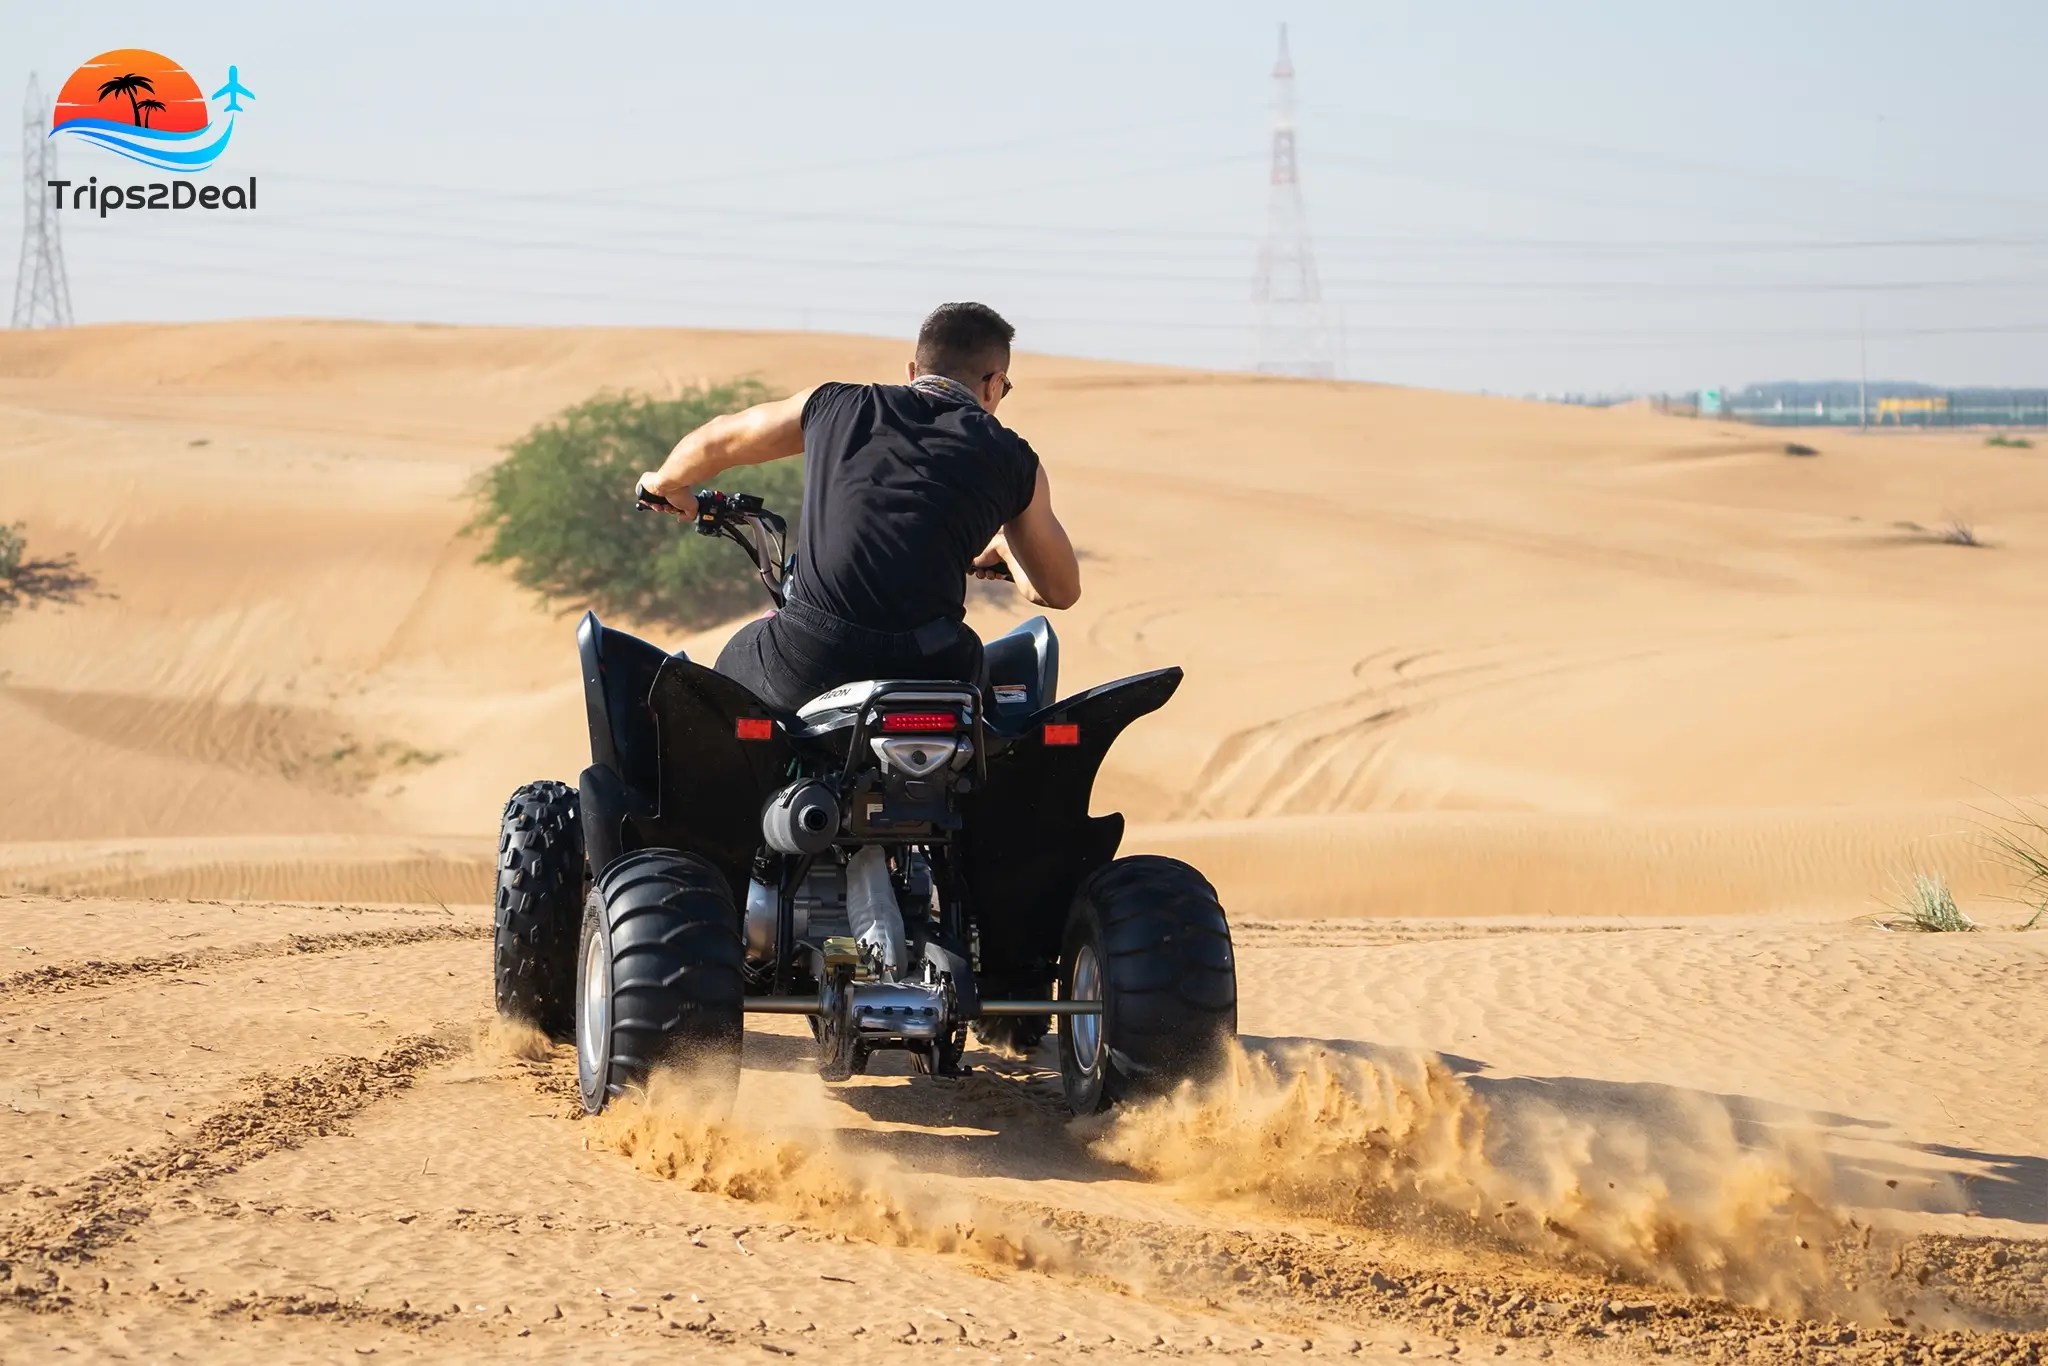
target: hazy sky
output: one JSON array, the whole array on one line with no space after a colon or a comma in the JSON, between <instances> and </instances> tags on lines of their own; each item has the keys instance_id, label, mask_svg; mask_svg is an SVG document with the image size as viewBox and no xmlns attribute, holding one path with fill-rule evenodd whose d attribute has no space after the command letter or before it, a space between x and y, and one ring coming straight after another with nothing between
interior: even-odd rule
<instances>
[{"instance_id":1,"label":"hazy sky","mask_svg":"<svg viewBox=\"0 0 2048 1366\"><path fill-rule=\"evenodd\" d=\"M308 315L461 322L803 327L907 336L933 301L980 297L1011 316L1027 349L1215 366L1250 363L1251 280L1267 205L1268 96L1278 21L1290 21L1299 78L1301 175L1324 286L1352 377L1505 392L1662 389L1855 374L1862 328L1872 377L2048 385L2048 7L2038 3L1522 2L930 5L465 4L61 5L0 0L0 108L17 108L31 70L50 95L77 64L112 47L151 47L183 63L210 92L233 62L255 96L212 180L260 177L260 209L247 215L64 213L64 243L78 321ZM153 174L105 153L64 145L64 174L135 183ZM0 211L0 266L11 292L21 221ZM18 181L21 161L7 138L0 173Z\"/></svg>"}]
</instances>

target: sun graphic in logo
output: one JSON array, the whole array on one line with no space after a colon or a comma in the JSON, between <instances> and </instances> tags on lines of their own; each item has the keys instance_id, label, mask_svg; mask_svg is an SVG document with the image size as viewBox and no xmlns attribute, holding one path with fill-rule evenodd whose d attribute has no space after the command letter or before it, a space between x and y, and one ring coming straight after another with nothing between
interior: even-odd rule
<instances>
[{"instance_id":1,"label":"sun graphic in logo","mask_svg":"<svg viewBox=\"0 0 2048 1366\"><path fill-rule=\"evenodd\" d=\"M255 98L241 83L236 67L229 67L227 83L210 98L225 101L218 119L196 81L183 67L163 55L143 49L121 49L100 54L79 67L64 84L54 107L51 136L66 134L160 169L182 171L205 170L225 150L243 99Z\"/></svg>"}]
</instances>

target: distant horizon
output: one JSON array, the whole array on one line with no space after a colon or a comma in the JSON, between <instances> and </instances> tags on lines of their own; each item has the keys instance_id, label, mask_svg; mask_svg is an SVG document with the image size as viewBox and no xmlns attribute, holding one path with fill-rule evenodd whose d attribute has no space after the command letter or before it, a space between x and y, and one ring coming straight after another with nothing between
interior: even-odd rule
<instances>
[{"instance_id":1,"label":"distant horizon","mask_svg":"<svg viewBox=\"0 0 2048 1366\"><path fill-rule=\"evenodd\" d=\"M1018 346L1018 354L1096 363L1253 376L1278 382L1375 384L1440 392L1547 402L1592 401L1618 402L1642 398L1671 399L1717 387L1730 396L1750 391L1780 389L1854 389L1861 383L1875 399L1881 390L1936 394L2011 394L2048 396L2048 384L1944 384L1896 377L1752 380L1739 385L1705 385L1657 390L1601 389L1586 387L1515 391L1489 387L1471 388L1387 380L1366 376L1337 376L1323 379L1252 372L1241 368L1147 360ZM725 332L754 335L839 337L912 344L914 333L893 334L875 331L653 323L561 322L482 322L308 314L252 314L232 317L175 319L110 319L78 323L68 329L37 329L44 332L140 327L224 327L269 324L307 324L428 329ZM0 335L23 335L11 329L0 329Z\"/></svg>"},{"instance_id":2,"label":"distant horizon","mask_svg":"<svg viewBox=\"0 0 2048 1366\"><path fill-rule=\"evenodd\" d=\"M0 0L0 96L18 100L34 70L48 99L92 55L142 40L214 91L233 64L253 92L214 178L262 182L258 211L61 215L74 315L83 322L310 316L500 325L648 325L898 334L943 298L982 298L1013 320L1027 349L1131 362L1241 371L1253 362L1253 283L1268 214L1273 61L1282 20L1293 38L1301 192L1342 377L1463 392L1679 391L1752 375L1872 371L1994 386L2038 381L2048 365L2048 196L2024 178L2048 104L2030 56L2048 48L2048 9L1974 0L1900 41L1902 23L1841 0L1784 8L1734 0L1710 22L1661 6L1616 21L1604 6L1504 7L1467 0L1040 7L949 15L937 46L926 14L798 4L778 10L444 5L173 13L123 2L83 10ZM62 175L128 185L160 177L91 146L61 146ZM477 118L478 87L444 79L452 61L489 74L493 89L547 92L516 118ZM23 221L0 211L0 270L14 270ZM20 179L18 139L0 146L0 175ZM651 84L638 68L657 59L682 75Z\"/></svg>"}]
</instances>

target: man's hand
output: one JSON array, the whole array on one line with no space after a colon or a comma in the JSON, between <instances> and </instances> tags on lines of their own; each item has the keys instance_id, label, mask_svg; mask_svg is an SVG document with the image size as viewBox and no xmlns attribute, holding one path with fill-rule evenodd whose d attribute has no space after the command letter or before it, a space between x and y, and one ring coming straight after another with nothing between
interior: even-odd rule
<instances>
[{"instance_id":1,"label":"man's hand","mask_svg":"<svg viewBox=\"0 0 2048 1366\"><path fill-rule=\"evenodd\" d=\"M1017 573L1004 535L999 531L984 550L972 561L969 573L976 579L996 581L1001 580L1015 580Z\"/></svg>"},{"instance_id":2,"label":"man's hand","mask_svg":"<svg viewBox=\"0 0 2048 1366\"><path fill-rule=\"evenodd\" d=\"M978 580L1011 580L1025 600L1036 605L1058 608L1070 605L1070 601L1054 601L1036 587L1021 561L1012 550L1005 532L999 531L980 555L971 562L969 574Z\"/></svg>"},{"instance_id":3,"label":"man's hand","mask_svg":"<svg viewBox=\"0 0 2048 1366\"><path fill-rule=\"evenodd\" d=\"M695 497L685 488L677 488L672 491L667 488L659 472L645 472L637 481L635 493L637 508L673 514L683 523L693 523L698 515ZM646 494L663 499L660 503L647 501Z\"/></svg>"}]
</instances>

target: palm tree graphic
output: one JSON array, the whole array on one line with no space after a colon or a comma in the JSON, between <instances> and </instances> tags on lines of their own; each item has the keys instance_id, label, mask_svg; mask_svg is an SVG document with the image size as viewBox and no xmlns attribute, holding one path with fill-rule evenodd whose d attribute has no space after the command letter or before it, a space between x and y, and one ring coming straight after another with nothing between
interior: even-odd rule
<instances>
[{"instance_id":1,"label":"palm tree graphic","mask_svg":"<svg viewBox=\"0 0 2048 1366\"><path fill-rule=\"evenodd\" d=\"M137 102L136 109L142 127L146 128L150 126L149 120L154 112L163 112L166 108L165 104L155 99L148 99Z\"/></svg>"},{"instance_id":2,"label":"palm tree graphic","mask_svg":"<svg viewBox=\"0 0 2048 1366\"><path fill-rule=\"evenodd\" d=\"M132 72L104 83L99 88L99 97L103 100L114 95L125 95L130 101L136 126L146 126L136 96L137 90L154 94L153 82L147 77Z\"/></svg>"}]
</instances>

